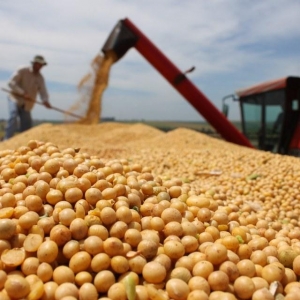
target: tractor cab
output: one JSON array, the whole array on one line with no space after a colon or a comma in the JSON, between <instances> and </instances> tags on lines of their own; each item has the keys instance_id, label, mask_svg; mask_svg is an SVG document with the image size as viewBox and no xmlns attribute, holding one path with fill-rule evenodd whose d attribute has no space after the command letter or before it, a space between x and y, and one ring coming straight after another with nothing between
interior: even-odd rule
<instances>
[{"instance_id":1,"label":"tractor cab","mask_svg":"<svg viewBox=\"0 0 300 300\"><path fill-rule=\"evenodd\" d=\"M276 153L294 155L299 156L300 152L300 77L286 77L279 79L270 81L236 91L236 95L229 95L235 100L239 101L241 113L241 124L243 134L247 137L254 147L259 149ZM223 98L223 112L227 115L228 111L228 107L224 102L229 96Z\"/></svg>"}]
</instances>

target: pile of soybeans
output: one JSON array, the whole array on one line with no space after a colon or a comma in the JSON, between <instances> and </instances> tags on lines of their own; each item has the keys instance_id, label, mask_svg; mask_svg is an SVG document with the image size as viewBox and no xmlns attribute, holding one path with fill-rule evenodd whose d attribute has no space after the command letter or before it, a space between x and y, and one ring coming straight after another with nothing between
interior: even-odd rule
<instances>
[{"instance_id":1,"label":"pile of soybeans","mask_svg":"<svg viewBox=\"0 0 300 300\"><path fill-rule=\"evenodd\" d=\"M300 299L300 208L300 159L241 147L187 129L181 128L166 133L142 124L103 123L96 125L69 124L63 125L42 124L0 144L0 299L53 300L216 300L246 299L261 300Z\"/></svg>"}]
</instances>

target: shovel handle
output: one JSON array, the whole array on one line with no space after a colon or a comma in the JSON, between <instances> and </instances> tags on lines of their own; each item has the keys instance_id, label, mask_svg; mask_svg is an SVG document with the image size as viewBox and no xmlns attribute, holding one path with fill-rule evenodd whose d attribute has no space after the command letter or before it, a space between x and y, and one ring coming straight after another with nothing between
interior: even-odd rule
<instances>
[{"instance_id":1,"label":"shovel handle","mask_svg":"<svg viewBox=\"0 0 300 300\"><path fill-rule=\"evenodd\" d=\"M30 98L24 97L24 95L18 93L7 89L5 88L1 88L1 90L5 92L22 98L27 101L34 102L41 105L44 105L44 103L39 101L35 101L35 100ZM61 109L53 106L51 106L50 109L52 109L67 115L69 115L79 119L82 119L83 117L78 115Z\"/></svg>"}]
</instances>

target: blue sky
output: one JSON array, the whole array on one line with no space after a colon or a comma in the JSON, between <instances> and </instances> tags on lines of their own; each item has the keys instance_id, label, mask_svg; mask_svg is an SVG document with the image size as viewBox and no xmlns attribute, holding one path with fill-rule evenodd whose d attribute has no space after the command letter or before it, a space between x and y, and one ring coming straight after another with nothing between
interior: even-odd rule
<instances>
[{"instance_id":1,"label":"blue sky","mask_svg":"<svg viewBox=\"0 0 300 300\"><path fill-rule=\"evenodd\" d=\"M187 0L183 1L159 0L146 1L142 0L65 0L61 1L16 0L0 2L0 86L5 88L9 78L18 66L29 64L35 54L43 54L49 63L42 71L46 80L52 105L66 110L80 98L75 86L85 74L89 72L92 59L98 54L110 33L119 20L129 18L182 72L193 66L197 67L188 77L214 104L217 108L221 109L222 98L238 89L264 81L287 76L300 76L300 32L299 28L300 12L300 0L266 0L262 1L244 0ZM117 62L111 67L109 84L102 98L102 117L113 117L124 120L136 119L159 120L202 121L202 117L133 47ZM34 118L63 120L64 116L58 112L36 105L32 113ZM6 94L1 92L0 111L0 118L7 118ZM237 104L232 104L229 119L239 119Z\"/></svg>"}]
</instances>

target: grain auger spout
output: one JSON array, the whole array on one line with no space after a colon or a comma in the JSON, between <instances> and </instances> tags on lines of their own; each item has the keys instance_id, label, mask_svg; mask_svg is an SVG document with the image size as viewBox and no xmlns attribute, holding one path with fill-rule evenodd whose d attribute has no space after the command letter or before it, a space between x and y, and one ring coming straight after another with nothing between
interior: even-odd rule
<instances>
[{"instance_id":1,"label":"grain auger spout","mask_svg":"<svg viewBox=\"0 0 300 300\"><path fill-rule=\"evenodd\" d=\"M184 72L181 72L155 45L127 18L119 21L112 31L107 40L102 48L102 52L106 55L114 53L116 61L122 57L130 48L134 47L153 67L157 69L174 88L210 123L224 139L230 142L252 148L253 147L247 138L231 123L228 120L212 103L188 78L186 74L193 71L194 67L191 68Z\"/></svg>"},{"instance_id":2,"label":"grain auger spout","mask_svg":"<svg viewBox=\"0 0 300 300\"><path fill-rule=\"evenodd\" d=\"M122 21L119 21L110 34L103 47L102 48L102 52L106 55L112 52L116 55L115 56L116 61L123 57L127 51L131 48L135 46L135 45L138 40L138 36L127 27L124 20L120 20Z\"/></svg>"}]
</instances>

